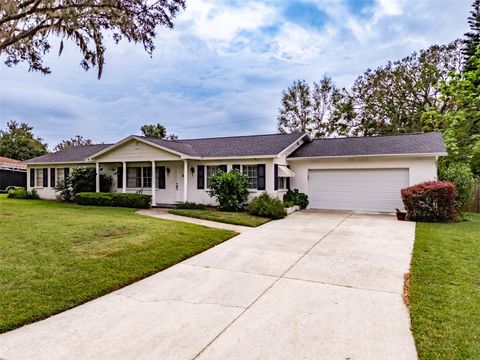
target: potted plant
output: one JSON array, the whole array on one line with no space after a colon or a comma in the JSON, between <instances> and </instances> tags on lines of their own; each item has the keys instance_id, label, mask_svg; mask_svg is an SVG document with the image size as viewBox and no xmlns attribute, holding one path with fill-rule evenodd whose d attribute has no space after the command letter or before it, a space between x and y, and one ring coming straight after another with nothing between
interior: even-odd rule
<instances>
[{"instance_id":1,"label":"potted plant","mask_svg":"<svg viewBox=\"0 0 480 360\"><path fill-rule=\"evenodd\" d=\"M406 218L406 212L404 212L400 210L397 207L396 210L396 214L397 220L404 221Z\"/></svg>"}]
</instances>

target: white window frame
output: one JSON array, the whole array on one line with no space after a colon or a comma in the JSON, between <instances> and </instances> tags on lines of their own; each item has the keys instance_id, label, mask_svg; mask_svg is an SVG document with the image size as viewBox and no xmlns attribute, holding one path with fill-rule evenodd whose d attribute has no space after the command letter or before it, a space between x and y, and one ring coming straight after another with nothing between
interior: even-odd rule
<instances>
[{"instance_id":1,"label":"white window frame","mask_svg":"<svg viewBox=\"0 0 480 360\"><path fill-rule=\"evenodd\" d=\"M149 166L135 166L133 167L127 167L127 182L126 187L130 189L140 189L138 188L151 189L152 187L152 175L150 172L150 177L145 177L144 174L144 169L150 169L151 172L151 167ZM145 186L145 181L146 179L150 179L150 186ZM140 177L137 176L137 169L140 169ZM132 172L134 172L134 177L130 176ZM138 180L140 180L140 186L137 185ZM131 186L131 183L134 183L134 186Z\"/></svg>"},{"instance_id":2,"label":"white window frame","mask_svg":"<svg viewBox=\"0 0 480 360\"><path fill-rule=\"evenodd\" d=\"M286 177L277 177L277 186L278 190L286 190L287 188L287 182Z\"/></svg>"},{"instance_id":3,"label":"white window frame","mask_svg":"<svg viewBox=\"0 0 480 360\"><path fill-rule=\"evenodd\" d=\"M60 181L64 181L65 179L65 168L56 168L55 171L56 174L55 185Z\"/></svg>"},{"instance_id":4,"label":"white window frame","mask_svg":"<svg viewBox=\"0 0 480 360\"><path fill-rule=\"evenodd\" d=\"M242 174L246 175L248 177L249 181L248 189L251 190L258 190L258 164L244 164L246 165L242 165ZM248 174L248 169L251 168L255 170L252 173L253 175ZM249 186L254 183L254 187Z\"/></svg>"},{"instance_id":5,"label":"white window frame","mask_svg":"<svg viewBox=\"0 0 480 360\"><path fill-rule=\"evenodd\" d=\"M217 165L206 165L205 173L206 175L206 188L208 189L210 188L209 183L209 179L212 175L221 170L220 167L223 164L219 164Z\"/></svg>"},{"instance_id":6,"label":"white window frame","mask_svg":"<svg viewBox=\"0 0 480 360\"><path fill-rule=\"evenodd\" d=\"M38 188L43 188L43 168L36 168L35 171L35 187ZM39 176L40 174L40 177ZM40 179L40 182L39 180Z\"/></svg>"}]
</instances>

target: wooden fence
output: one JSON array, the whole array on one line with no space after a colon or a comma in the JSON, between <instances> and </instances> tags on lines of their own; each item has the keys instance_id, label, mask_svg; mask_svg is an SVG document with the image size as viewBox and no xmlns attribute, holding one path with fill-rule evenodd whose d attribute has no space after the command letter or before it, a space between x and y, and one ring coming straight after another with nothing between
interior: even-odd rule
<instances>
[{"instance_id":1,"label":"wooden fence","mask_svg":"<svg viewBox=\"0 0 480 360\"><path fill-rule=\"evenodd\" d=\"M465 211L476 212L480 212L480 181L478 181L475 185L473 194L472 199L470 202L465 205L464 209Z\"/></svg>"}]
</instances>

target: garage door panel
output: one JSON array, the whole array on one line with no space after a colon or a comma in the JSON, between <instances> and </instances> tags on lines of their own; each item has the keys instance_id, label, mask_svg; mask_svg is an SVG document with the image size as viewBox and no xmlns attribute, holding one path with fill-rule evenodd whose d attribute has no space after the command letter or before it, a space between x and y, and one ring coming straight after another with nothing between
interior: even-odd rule
<instances>
[{"instance_id":1,"label":"garage door panel","mask_svg":"<svg viewBox=\"0 0 480 360\"><path fill-rule=\"evenodd\" d=\"M408 169L358 169L336 170L309 170L309 190L310 208L345 210L384 211L392 212L397 208L403 207L399 190L409 185L409 176Z\"/></svg>"}]
</instances>

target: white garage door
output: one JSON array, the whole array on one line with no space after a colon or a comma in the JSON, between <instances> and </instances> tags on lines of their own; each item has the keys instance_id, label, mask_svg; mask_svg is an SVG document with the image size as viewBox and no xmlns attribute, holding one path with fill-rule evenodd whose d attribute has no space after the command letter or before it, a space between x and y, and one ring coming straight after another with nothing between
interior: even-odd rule
<instances>
[{"instance_id":1,"label":"white garage door","mask_svg":"<svg viewBox=\"0 0 480 360\"><path fill-rule=\"evenodd\" d=\"M394 212L396 208L403 208L400 192L402 188L408 187L409 183L409 173L408 169L351 169L347 170L309 170L309 208L320 209L351 210L366 211Z\"/></svg>"}]
</instances>

